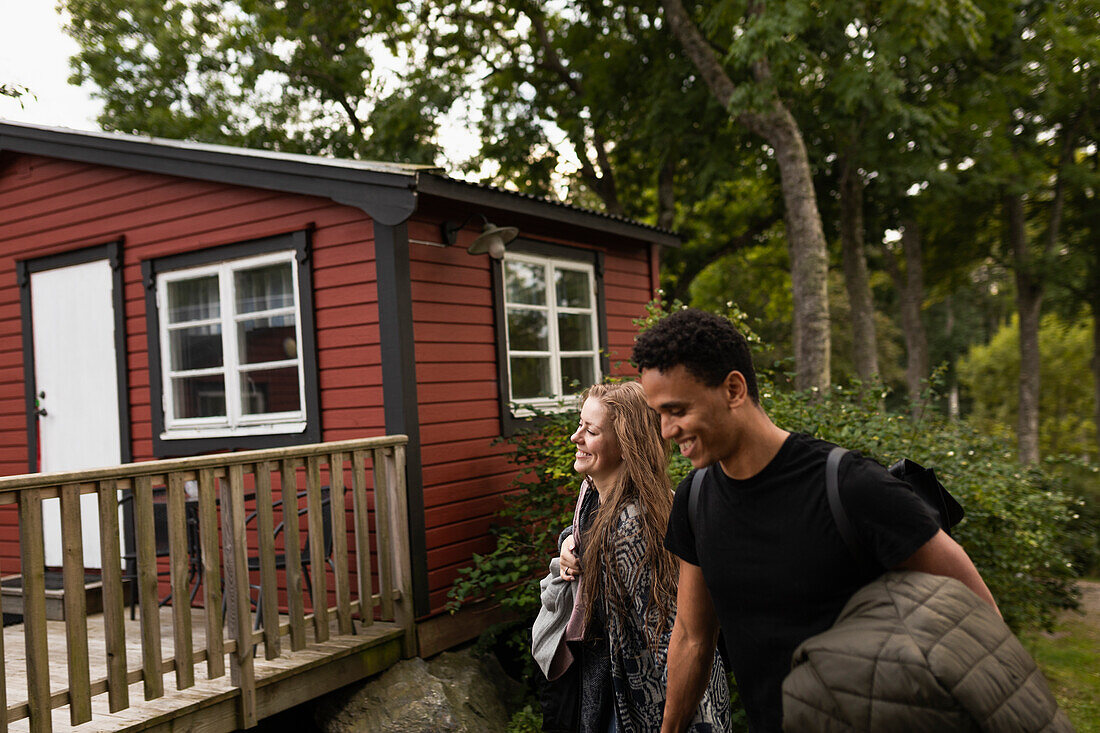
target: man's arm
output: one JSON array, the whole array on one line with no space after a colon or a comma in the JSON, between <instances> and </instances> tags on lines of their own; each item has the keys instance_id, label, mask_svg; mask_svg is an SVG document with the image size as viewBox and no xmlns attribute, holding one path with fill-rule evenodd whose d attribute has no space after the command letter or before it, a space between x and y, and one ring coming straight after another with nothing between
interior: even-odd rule
<instances>
[{"instance_id":1,"label":"man's arm","mask_svg":"<svg viewBox=\"0 0 1100 733\"><path fill-rule=\"evenodd\" d=\"M713 604L700 567L681 560L680 565L677 595L677 613L667 654L667 689L662 728L662 733L681 733L691 723L710 678L718 632L718 624Z\"/></svg>"},{"instance_id":2,"label":"man's arm","mask_svg":"<svg viewBox=\"0 0 1100 733\"><path fill-rule=\"evenodd\" d=\"M973 563L963 548L941 529L911 556L893 569L918 571L955 578L960 581L1000 614L997 604Z\"/></svg>"}]
</instances>

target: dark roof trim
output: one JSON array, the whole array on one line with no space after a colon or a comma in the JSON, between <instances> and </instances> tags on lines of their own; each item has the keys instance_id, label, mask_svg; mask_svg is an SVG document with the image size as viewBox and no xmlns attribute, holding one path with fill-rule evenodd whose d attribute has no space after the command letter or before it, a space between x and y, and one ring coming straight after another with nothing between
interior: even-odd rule
<instances>
[{"instance_id":1,"label":"dark roof trim","mask_svg":"<svg viewBox=\"0 0 1100 733\"><path fill-rule=\"evenodd\" d=\"M323 197L361 209L378 222L392 225L406 220L416 208L415 173L421 167L365 163L160 139L59 129L4 122L0 124L0 149L143 171Z\"/></svg>"},{"instance_id":2,"label":"dark roof trim","mask_svg":"<svg viewBox=\"0 0 1100 733\"><path fill-rule=\"evenodd\" d=\"M422 170L417 175L417 189L420 193L432 195L477 206L505 209L521 214L552 219L577 226L666 246L679 247L682 241L675 233L629 220L529 195L506 191L453 179Z\"/></svg>"},{"instance_id":3,"label":"dark roof trim","mask_svg":"<svg viewBox=\"0 0 1100 733\"><path fill-rule=\"evenodd\" d=\"M0 121L0 153L4 150L149 172L322 197L360 209L385 226L394 226L407 220L416 209L419 192L471 205L497 208L664 246L678 247L681 239L671 231L533 196L447 178L437 167L327 158L150 137L74 130Z\"/></svg>"}]
</instances>

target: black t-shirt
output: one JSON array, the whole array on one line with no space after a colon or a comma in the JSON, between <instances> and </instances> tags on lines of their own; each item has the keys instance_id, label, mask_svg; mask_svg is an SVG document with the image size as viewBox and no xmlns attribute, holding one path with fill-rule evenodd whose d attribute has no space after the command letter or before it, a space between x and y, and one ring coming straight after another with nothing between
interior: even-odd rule
<instances>
[{"instance_id":1,"label":"black t-shirt","mask_svg":"<svg viewBox=\"0 0 1100 733\"><path fill-rule=\"evenodd\" d=\"M907 485L894 478L880 465L853 452L846 454L839 467L840 499L859 538L865 558L857 563L846 546L830 513L825 487L825 463L832 444L804 435L791 433L771 463L747 481L730 479L716 463L706 473L698 502L699 552L688 516L692 475L683 480L676 493L665 540L666 548L686 561L701 566L716 612L752 731L781 731L781 684L789 670L793 651L802 641L829 628L851 595L869 581L908 558L935 534L939 527Z\"/></svg>"}]
</instances>

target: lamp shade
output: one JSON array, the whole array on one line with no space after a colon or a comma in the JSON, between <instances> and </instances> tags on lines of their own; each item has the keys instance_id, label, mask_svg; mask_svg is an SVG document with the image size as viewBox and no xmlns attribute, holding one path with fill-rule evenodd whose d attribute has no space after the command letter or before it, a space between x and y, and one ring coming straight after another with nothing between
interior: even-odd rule
<instances>
[{"instance_id":1,"label":"lamp shade","mask_svg":"<svg viewBox=\"0 0 1100 733\"><path fill-rule=\"evenodd\" d=\"M486 221L483 231L470 245L467 250L468 254L475 255L487 253L494 259L501 259L505 252L506 245L518 236L519 230L515 227L498 227Z\"/></svg>"}]
</instances>

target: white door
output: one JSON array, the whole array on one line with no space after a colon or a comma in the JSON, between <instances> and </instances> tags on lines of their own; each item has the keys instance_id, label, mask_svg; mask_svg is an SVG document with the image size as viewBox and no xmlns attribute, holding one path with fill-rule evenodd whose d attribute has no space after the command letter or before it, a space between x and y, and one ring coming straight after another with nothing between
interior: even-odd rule
<instances>
[{"instance_id":1,"label":"white door","mask_svg":"<svg viewBox=\"0 0 1100 733\"><path fill-rule=\"evenodd\" d=\"M109 262L105 259L32 273L30 279L36 389L40 409L39 426L40 472L89 469L121 463L112 271ZM101 568L97 500L94 493L81 498L84 558L86 567ZM43 502L46 565L62 565L61 525L59 499Z\"/></svg>"}]
</instances>

